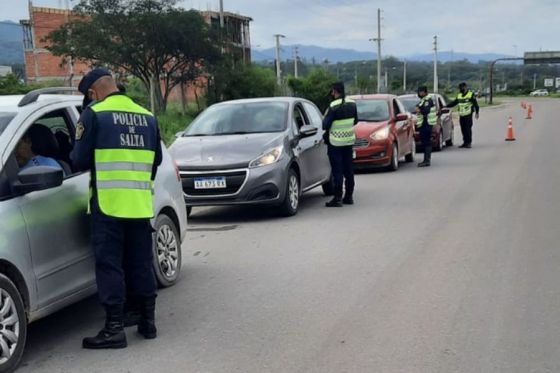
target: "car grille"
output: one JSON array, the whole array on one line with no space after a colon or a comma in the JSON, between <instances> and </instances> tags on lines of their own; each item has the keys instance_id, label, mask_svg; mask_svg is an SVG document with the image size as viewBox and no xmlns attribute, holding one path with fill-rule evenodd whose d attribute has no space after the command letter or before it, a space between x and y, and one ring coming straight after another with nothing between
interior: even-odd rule
<instances>
[{"instance_id":1,"label":"car grille","mask_svg":"<svg viewBox=\"0 0 560 373\"><path fill-rule=\"evenodd\" d=\"M354 144L354 147L357 148L364 148L369 146L369 142L368 139L362 138L357 138Z\"/></svg>"},{"instance_id":2,"label":"car grille","mask_svg":"<svg viewBox=\"0 0 560 373\"><path fill-rule=\"evenodd\" d=\"M185 194L189 196L224 196L237 194L247 178L247 170L231 170L233 171L209 172L195 172L181 171L182 187ZM226 181L226 188L220 189L195 189L194 182L196 178L215 178L218 177L224 177Z\"/></svg>"}]
</instances>

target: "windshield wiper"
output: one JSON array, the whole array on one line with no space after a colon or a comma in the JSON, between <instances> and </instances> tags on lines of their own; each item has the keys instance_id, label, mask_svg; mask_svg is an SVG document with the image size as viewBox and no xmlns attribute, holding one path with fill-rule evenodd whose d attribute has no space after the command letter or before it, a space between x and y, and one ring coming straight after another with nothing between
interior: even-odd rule
<instances>
[{"instance_id":1,"label":"windshield wiper","mask_svg":"<svg viewBox=\"0 0 560 373\"><path fill-rule=\"evenodd\" d=\"M236 132L230 132L215 134L218 135L235 135L248 134L255 133L253 132L242 131L238 131Z\"/></svg>"}]
</instances>

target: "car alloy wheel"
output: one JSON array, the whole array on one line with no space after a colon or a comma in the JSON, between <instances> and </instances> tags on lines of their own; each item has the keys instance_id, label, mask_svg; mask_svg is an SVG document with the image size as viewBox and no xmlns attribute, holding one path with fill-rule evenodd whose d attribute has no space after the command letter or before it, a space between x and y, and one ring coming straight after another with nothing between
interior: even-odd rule
<instances>
[{"instance_id":1,"label":"car alloy wheel","mask_svg":"<svg viewBox=\"0 0 560 373\"><path fill-rule=\"evenodd\" d=\"M166 215L159 215L156 223L156 227L154 247L154 267L158 284L163 287L171 286L175 283L179 275L181 267L181 245L179 233L173 221Z\"/></svg>"},{"instance_id":2,"label":"car alloy wheel","mask_svg":"<svg viewBox=\"0 0 560 373\"><path fill-rule=\"evenodd\" d=\"M289 190L288 190L290 202L292 209L297 210L299 203L299 184L297 178L297 176L293 175L291 175L289 185Z\"/></svg>"},{"instance_id":3,"label":"car alloy wheel","mask_svg":"<svg viewBox=\"0 0 560 373\"><path fill-rule=\"evenodd\" d=\"M20 322L14 301L8 292L3 289L0 289L0 352L1 350L0 359L0 366L10 360L10 359L14 354L18 344L20 328Z\"/></svg>"},{"instance_id":4,"label":"car alloy wheel","mask_svg":"<svg viewBox=\"0 0 560 373\"><path fill-rule=\"evenodd\" d=\"M294 169L290 168L288 171L287 180L284 199L280 205L280 211L283 216L292 216L296 214L298 210L299 206L300 191L298 175Z\"/></svg>"},{"instance_id":5,"label":"car alloy wheel","mask_svg":"<svg viewBox=\"0 0 560 373\"><path fill-rule=\"evenodd\" d=\"M23 301L21 296L18 290L12 281L4 275L0 273L0 372L13 372L18 366L22 356L26 341L27 331L27 321Z\"/></svg>"}]
</instances>

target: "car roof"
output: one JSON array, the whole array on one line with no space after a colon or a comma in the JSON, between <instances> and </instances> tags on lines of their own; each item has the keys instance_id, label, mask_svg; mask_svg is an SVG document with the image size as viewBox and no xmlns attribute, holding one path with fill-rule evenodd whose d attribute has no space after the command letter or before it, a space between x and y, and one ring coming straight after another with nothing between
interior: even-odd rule
<instances>
[{"instance_id":1,"label":"car roof","mask_svg":"<svg viewBox=\"0 0 560 373\"><path fill-rule=\"evenodd\" d=\"M225 101L215 104L218 105L239 104L248 103L271 102L279 102L292 103L300 101L309 101L303 98L295 97L262 97L264 98L259 98L241 99Z\"/></svg>"},{"instance_id":2,"label":"car roof","mask_svg":"<svg viewBox=\"0 0 560 373\"><path fill-rule=\"evenodd\" d=\"M64 102L81 103L83 100L83 96L79 95L48 94L43 94L38 97L37 102L33 102L21 107L18 106L19 102L26 96L22 95L12 95L0 96L0 111L19 112L24 110L29 107L33 107L35 105L49 103L57 103Z\"/></svg>"},{"instance_id":3,"label":"car roof","mask_svg":"<svg viewBox=\"0 0 560 373\"><path fill-rule=\"evenodd\" d=\"M355 95L347 96L350 98L356 100L390 100L396 98L397 98L397 96L392 94L364 94L360 95Z\"/></svg>"}]
</instances>

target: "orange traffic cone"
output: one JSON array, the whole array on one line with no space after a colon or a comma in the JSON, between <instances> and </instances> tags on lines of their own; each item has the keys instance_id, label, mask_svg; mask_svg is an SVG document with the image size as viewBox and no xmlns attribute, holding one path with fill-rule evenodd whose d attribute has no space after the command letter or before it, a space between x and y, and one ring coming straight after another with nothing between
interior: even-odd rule
<instances>
[{"instance_id":1,"label":"orange traffic cone","mask_svg":"<svg viewBox=\"0 0 560 373\"><path fill-rule=\"evenodd\" d=\"M533 111L532 105L529 105L528 107L527 118L525 119L532 119L532 115Z\"/></svg>"},{"instance_id":2,"label":"orange traffic cone","mask_svg":"<svg viewBox=\"0 0 560 373\"><path fill-rule=\"evenodd\" d=\"M514 136L513 128L512 119L513 118L509 117L507 133L505 141L514 141L516 140Z\"/></svg>"}]
</instances>

